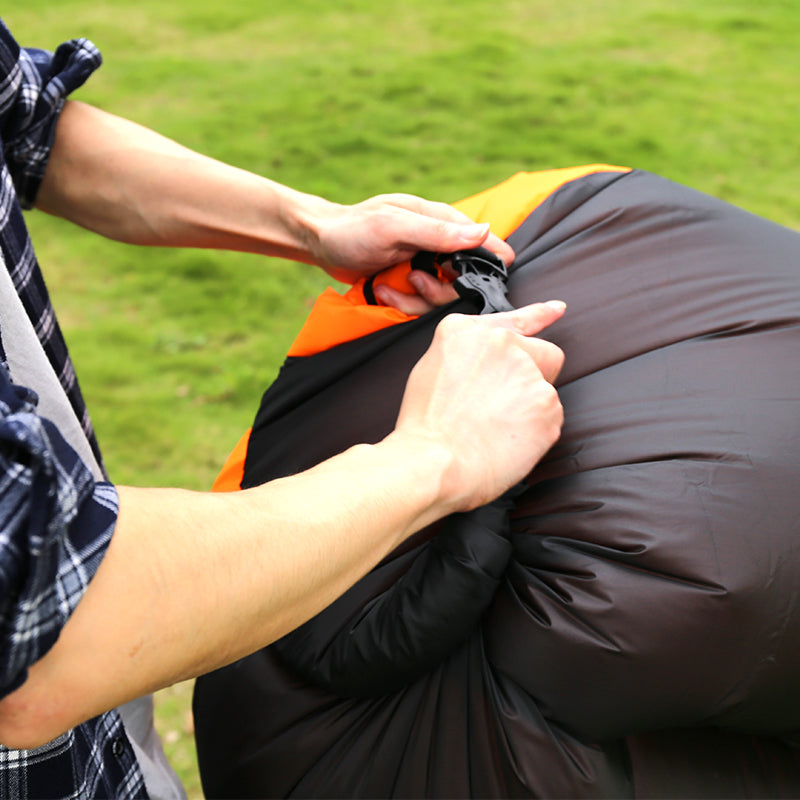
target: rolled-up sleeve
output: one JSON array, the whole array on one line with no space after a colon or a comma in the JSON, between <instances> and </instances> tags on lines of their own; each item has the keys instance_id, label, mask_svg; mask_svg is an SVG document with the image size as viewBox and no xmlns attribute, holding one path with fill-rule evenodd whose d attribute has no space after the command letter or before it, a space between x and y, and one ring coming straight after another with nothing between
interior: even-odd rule
<instances>
[{"instance_id":1,"label":"rolled-up sleeve","mask_svg":"<svg viewBox=\"0 0 800 800\"><path fill-rule=\"evenodd\" d=\"M118 497L113 485L96 482L84 464L51 423L36 414L35 394L11 383L6 369L0 366L0 697L24 683L28 667L46 653L83 595L108 546L117 517Z\"/></svg>"},{"instance_id":2,"label":"rolled-up sleeve","mask_svg":"<svg viewBox=\"0 0 800 800\"><path fill-rule=\"evenodd\" d=\"M0 22L0 134L5 157L14 182L17 194L23 207L30 208L33 204L44 173L52 144L58 116L68 95L83 84L102 61L100 51L86 39L74 39L60 45L54 53L42 50L20 48L6 27Z\"/></svg>"}]
</instances>

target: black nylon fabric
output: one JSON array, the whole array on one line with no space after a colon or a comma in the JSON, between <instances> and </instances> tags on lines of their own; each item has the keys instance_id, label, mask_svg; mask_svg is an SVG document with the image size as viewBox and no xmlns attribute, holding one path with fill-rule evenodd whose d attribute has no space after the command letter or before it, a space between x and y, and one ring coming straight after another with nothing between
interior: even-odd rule
<instances>
[{"instance_id":1,"label":"black nylon fabric","mask_svg":"<svg viewBox=\"0 0 800 800\"><path fill-rule=\"evenodd\" d=\"M331 625L322 617L288 635L274 646L284 661L310 681L344 697L378 697L403 688L439 665L472 634L492 600L512 554L508 513L512 501L502 500L466 514L454 514L446 520L435 537L413 557L407 572L360 609L346 627L339 627L337 618Z\"/></svg>"},{"instance_id":2,"label":"black nylon fabric","mask_svg":"<svg viewBox=\"0 0 800 800\"><path fill-rule=\"evenodd\" d=\"M800 516L800 235L647 172L593 174L568 184L543 203L509 239L518 254L509 284L513 304L557 297L568 302L568 314L545 333L567 352L559 387L567 418L562 438L531 476L509 519L503 504L424 530L316 618L274 646L197 681L195 701L197 739L204 790L214 797L800 797L800 752L780 739L800 729L800 636L798 531ZM462 303L309 359L290 360L262 402L247 455L246 485L301 470L358 441L376 441L391 430L407 376L443 313L475 310Z\"/></svg>"}]
</instances>

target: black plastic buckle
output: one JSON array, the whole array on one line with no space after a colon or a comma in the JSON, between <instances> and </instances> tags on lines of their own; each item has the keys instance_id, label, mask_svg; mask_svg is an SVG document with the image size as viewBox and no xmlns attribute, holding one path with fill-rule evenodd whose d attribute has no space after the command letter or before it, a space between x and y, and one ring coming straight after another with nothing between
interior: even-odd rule
<instances>
[{"instance_id":1,"label":"black plastic buckle","mask_svg":"<svg viewBox=\"0 0 800 800\"><path fill-rule=\"evenodd\" d=\"M413 257L411 261L412 269L419 269L434 275L438 274L435 265L450 261L453 269L460 276L453 282L458 295L464 299L482 302L481 314L508 311L514 308L507 299L507 285L508 273L506 265L500 257L483 247L479 247L448 254L438 254L422 251Z\"/></svg>"}]
</instances>

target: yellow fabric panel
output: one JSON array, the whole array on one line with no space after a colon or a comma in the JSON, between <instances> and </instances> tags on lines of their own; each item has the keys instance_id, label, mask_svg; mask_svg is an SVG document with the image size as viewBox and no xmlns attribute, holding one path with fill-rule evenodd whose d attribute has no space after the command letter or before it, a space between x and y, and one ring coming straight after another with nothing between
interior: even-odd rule
<instances>
[{"instance_id":1,"label":"yellow fabric panel","mask_svg":"<svg viewBox=\"0 0 800 800\"><path fill-rule=\"evenodd\" d=\"M586 175L603 172L631 172L630 168L600 164L533 172L520 172L498 185L453 204L458 209L477 222L489 222L493 233L504 240L520 226L533 210L564 184Z\"/></svg>"}]
</instances>

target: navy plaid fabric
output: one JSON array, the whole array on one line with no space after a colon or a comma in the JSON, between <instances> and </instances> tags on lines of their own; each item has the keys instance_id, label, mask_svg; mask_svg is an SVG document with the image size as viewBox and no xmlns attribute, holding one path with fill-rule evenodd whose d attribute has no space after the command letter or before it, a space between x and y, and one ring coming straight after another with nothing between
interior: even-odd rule
<instances>
[{"instance_id":1,"label":"navy plaid fabric","mask_svg":"<svg viewBox=\"0 0 800 800\"><path fill-rule=\"evenodd\" d=\"M0 242L11 277L37 333L94 450L98 463L102 463L92 427L60 329L26 229L21 208L31 206L44 173L58 115L68 94L80 86L101 63L100 52L87 40L74 40L61 45L53 55L44 51L21 49L0 20L0 135L5 163L0 180Z\"/></svg>"},{"instance_id":2,"label":"navy plaid fabric","mask_svg":"<svg viewBox=\"0 0 800 800\"><path fill-rule=\"evenodd\" d=\"M13 385L5 365L0 366L0 697L23 683L29 666L50 648L83 594L108 545L117 515L117 493L109 483L98 483L52 423L36 415L36 396L25 388ZM85 39L65 43L54 53L21 50L5 26L0 21L0 139L3 147L0 168L0 246L7 268L45 350L95 450L94 436L24 223L21 206L32 204L44 171L57 118L67 94L81 84L100 63L100 53ZM43 798L146 797L142 775L117 712L111 712L85 723L42 748L28 752L0 748L0 798Z\"/></svg>"}]
</instances>

